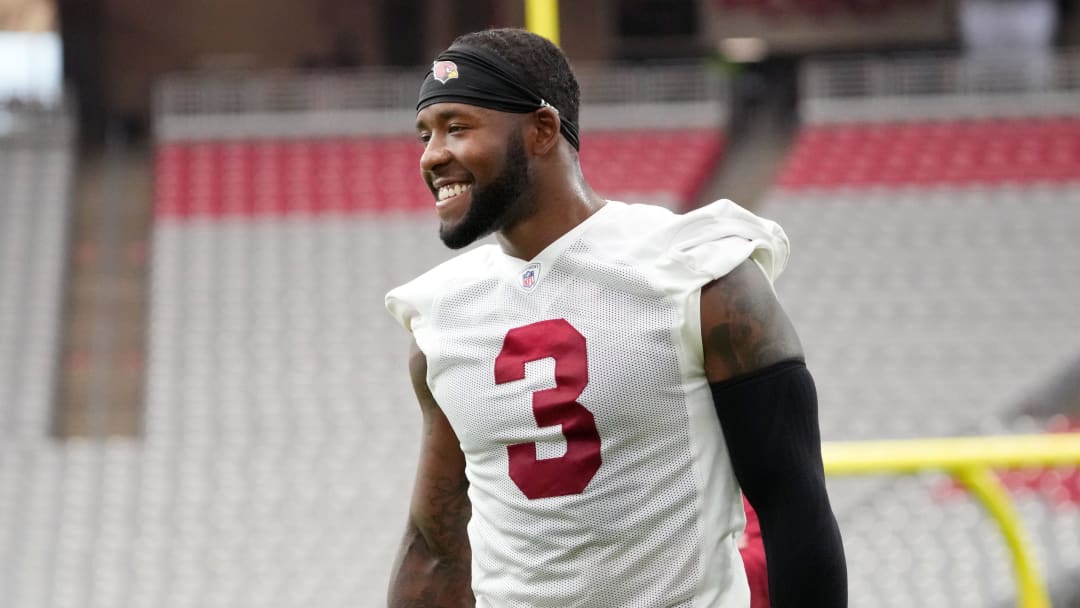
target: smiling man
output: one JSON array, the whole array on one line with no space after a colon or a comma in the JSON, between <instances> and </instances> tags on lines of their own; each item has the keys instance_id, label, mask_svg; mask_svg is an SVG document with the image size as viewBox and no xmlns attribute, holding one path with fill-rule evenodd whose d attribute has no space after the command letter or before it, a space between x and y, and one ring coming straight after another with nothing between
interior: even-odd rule
<instances>
[{"instance_id":1,"label":"smiling man","mask_svg":"<svg viewBox=\"0 0 1080 608\"><path fill-rule=\"evenodd\" d=\"M408 370L424 417L420 459L404 540L390 581L389 607L660 608L746 608L751 602L737 542L745 524L740 488L759 515L767 558L772 606L846 606L846 570L840 537L824 485L814 386L797 336L770 285L786 263L789 243L780 227L724 200L680 216L659 207L606 201L590 189L578 165L578 86L563 54L547 40L521 30L502 29L465 35L438 56L420 90L416 127L424 146L419 168L434 197L441 240L455 250L493 233L498 243L473 248L387 294L387 308L414 336Z\"/></svg>"}]
</instances>

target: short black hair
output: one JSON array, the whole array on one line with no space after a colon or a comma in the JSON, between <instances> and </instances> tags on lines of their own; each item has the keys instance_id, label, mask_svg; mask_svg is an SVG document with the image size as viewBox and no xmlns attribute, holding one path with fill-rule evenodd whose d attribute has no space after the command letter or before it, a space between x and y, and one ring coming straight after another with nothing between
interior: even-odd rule
<instances>
[{"instance_id":1,"label":"short black hair","mask_svg":"<svg viewBox=\"0 0 1080 608\"><path fill-rule=\"evenodd\" d=\"M580 102L580 88L564 53L548 39L523 29L515 28L496 28L469 33L456 38L451 45L464 45L483 48L494 52L507 61L516 66L525 74L532 76L537 90L546 101L557 109L563 118L577 126Z\"/></svg>"}]
</instances>

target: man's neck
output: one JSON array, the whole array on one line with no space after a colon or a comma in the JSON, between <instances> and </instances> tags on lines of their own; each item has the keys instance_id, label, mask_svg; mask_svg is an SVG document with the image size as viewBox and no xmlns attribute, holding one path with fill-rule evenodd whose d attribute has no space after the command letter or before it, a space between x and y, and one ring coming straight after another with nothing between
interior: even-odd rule
<instances>
[{"instance_id":1,"label":"man's neck","mask_svg":"<svg viewBox=\"0 0 1080 608\"><path fill-rule=\"evenodd\" d=\"M496 237L504 253L510 256L526 261L531 260L552 243L594 214L607 203L584 184L581 189L567 190L560 196L538 197L536 211L510 228L499 232Z\"/></svg>"}]
</instances>

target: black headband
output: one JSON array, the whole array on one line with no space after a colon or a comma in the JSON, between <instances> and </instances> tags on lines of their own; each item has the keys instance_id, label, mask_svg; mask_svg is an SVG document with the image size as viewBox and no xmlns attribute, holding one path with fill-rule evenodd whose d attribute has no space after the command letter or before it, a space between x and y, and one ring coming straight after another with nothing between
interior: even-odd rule
<instances>
[{"instance_id":1,"label":"black headband","mask_svg":"<svg viewBox=\"0 0 1080 608\"><path fill-rule=\"evenodd\" d=\"M529 84L529 80L522 76L519 69L488 50L476 47L459 45L450 47L439 55L427 75L420 89L417 112L430 105L445 102L462 103L510 113L526 113L535 111L543 107L553 107ZM565 117L560 115L560 131L575 149L579 149L579 139L577 126Z\"/></svg>"}]
</instances>

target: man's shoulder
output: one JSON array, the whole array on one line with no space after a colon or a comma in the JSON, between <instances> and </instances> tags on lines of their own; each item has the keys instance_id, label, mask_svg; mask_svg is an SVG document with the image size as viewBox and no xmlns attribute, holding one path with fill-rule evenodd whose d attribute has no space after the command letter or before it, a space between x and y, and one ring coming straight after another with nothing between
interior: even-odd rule
<instances>
[{"instance_id":1,"label":"man's shoulder","mask_svg":"<svg viewBox=\"0 0 1080 608\"><path fill-rule=\"evenodd\" d=\"M753 257L765 270L770 279L775 278L786 264L789 241L779 225L757 215L727 199L722 199L682 213L677 213L659 206L625 204L619 203L620 207L600 229L591 232L587 237L600 255L621 263L628 263L645 269L659 285L667 285L681 292L689 285L696 285L722 276L749 257Z\"/></svg>"},{"instance_id":2,"label":"man's shoulder","mask_svg":"<svg viewBox=\"0 0 1080 608\"><path fill-rule=\"evenodd\" d=\"M609 201L610 210L604 215L605 219L584 235L584 239L599 253L622 259L654 255L664 244L664 234L669 232L678 222L681 216L665 207L654 205Z\"/></svg>"},{"instance_id":3,"label":"man's shoulder","mask_svg":"<svg viewBox=\"0 0 1080 608\"><path fill-rule=\"evenodd\" d=\"M652 235L659 237L667 236L673 239L677 238L679 234L695 227L706 227L722 223L739 221L743 222L758 223L761 219L746 209L727 199L720 199L686 211L678 212L667 207L658 205L609 201L608 204L616 206L616 212L608 215L607 229L632 229L639 237Z\"/></svg>"},{"instance_id":4,"label":"man's shoulder","mask_svg":"<svg viewBox=\"0 0 1080 608\"><path fill-rule=\"evenodd\" d=\"M490 275L494 257L498 254L499 248L493 244L484 244L448 259L409 281L390 290L385 296L385 304L392 315L408 328L416 315L428 309L435 296L450 286L478 280Z\"/></svg>"},{"instance_id":5,"label":"man's shoulder","mask_svg":"<svg viewBox=\"0 0 1080 608\"><path fill-rule=\"evenodd\" d=\"M500 251L497 245L488 243L471 248L440 263L414 278L413 281L424 280L456 280L473 275L484 274L489 271L492 258Z\"/></svg>"},{"instance_id":6,"label":"man's shoulder","mask_svg":"<svg viewBox=\"0 0 1080 608\"><path fill-rule=\"evenodd\" d=\"M662 206L643 204L630 204L614 201L608 202L618 206L615 213L608 214L609 220L598 230L591 231L587 238L608 251L618 251L633 257L641 256L650 258L670 252L686 249L707 241L736 236L752 238L771 232L772 223L758 217L730 200L723 199L680 213Z\"/></svg>"},{"instance_id":7,"label":"man's shoulder","mask_svg":"<svg viewBox=\"0 0 1080 608\"><path fill-rule=\"evenodd\" d=\"M607 214L609 226L634 226L661 227L679 219L679 214L664 206L638 203L629 203L612 200L606 204L613 206L612 213Z\"/></svg>"}]
</instances>

